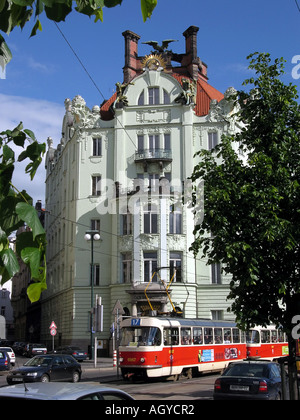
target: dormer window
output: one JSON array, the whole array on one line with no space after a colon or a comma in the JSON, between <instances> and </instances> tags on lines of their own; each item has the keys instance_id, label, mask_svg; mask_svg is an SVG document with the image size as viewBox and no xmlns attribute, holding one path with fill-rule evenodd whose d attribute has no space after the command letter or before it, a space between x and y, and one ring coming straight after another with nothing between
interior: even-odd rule
<instances>
[{"instance_id":1,"label":"dormer window","mask_svg":"<svg viewBox=\"0 0 300 420\"><path fill-rule=\"evenodd\" d=\"M148 95L149 105L158 105L159 103L159 88L157 87L150 87L152 88L148 88Z\"/></svg>"}]
</instances>

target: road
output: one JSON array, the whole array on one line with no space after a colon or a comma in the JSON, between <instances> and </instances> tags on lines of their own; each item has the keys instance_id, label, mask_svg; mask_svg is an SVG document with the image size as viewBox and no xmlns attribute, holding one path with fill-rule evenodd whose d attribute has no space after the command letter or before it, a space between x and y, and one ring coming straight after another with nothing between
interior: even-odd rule
<instances>
[{"instance_id":1,"label":"road","mask_svg":"<svg viewBox=\"0 0 300 420\"><path fill-rule=\"evenodd\" d=\"M138 400L149 400L153 401L168 400L185 400L183 401L200 399L207 400L211 400L213 391L214 382L218 375L214 374L209 374L190 379L182 378L178 381L175 382L171 380L160 379L147 382L137 381L137 382L118 380L116 374L116 369L113 376L110 374L113 370L108 370L108 376L100 377L97 372L97 370L84 368L84 363L82 364L83 369L82 382L86 382L98 384L101 380L101 383L110 387L118 388L127 392ZM0 387L7 385L6 378L7 373L3 372L0 372ZM17 357L17 364L22 366L27 359Z\"/></svg>"}]
</instances>

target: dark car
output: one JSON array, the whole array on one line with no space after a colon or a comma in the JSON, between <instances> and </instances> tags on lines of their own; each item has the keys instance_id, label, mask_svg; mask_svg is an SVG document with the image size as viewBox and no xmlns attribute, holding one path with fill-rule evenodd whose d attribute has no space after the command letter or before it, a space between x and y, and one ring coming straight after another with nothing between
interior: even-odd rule
<instances>
[{"instance_id":1,"label":"dark car","mask_svg":"<svg viewBox=\"0 0 300 420\"><path fill-rule=\"evenodd\" d=\"M280 368L278 364L274 362L264 361L243 361L231 363L219 378L215 381L213 398L216 400L242 399L265 400L280 400L282 396L281 375Z\"/></svg>"},{"instance_id":2,"label":"dark car","mask_svg":"<svg viewBox=\"0 0 300 420\"><path fill-rule=\"evenodd\" d=\"M54 351L54 353L67 354L71 355L78 361L82 361L86 360L88 356L87 352L86 352L78 347L74 346L63 346L65 347L60 347Z\"/></svg>"},{"instance_id":3,"label":"dark car","mask_svg":"<svg viewBox=\"0 0 300 420\"><path fill-rule=\"evenodd\" d=\"M28 361L21 367L10 372L7 377L7 383L10 385L20 382L39 382L62 381L71 381L75 383L80 381L82 372L80 364L71 356L67 355L55 354L57 355L44 355L36 356Z\"/></svg>"},{"instance_id":4,"label":"dark car","mask_svg":"<svg viewBox=\"0 0 300 420\"><path fill-rule=\"evenodd\" d=\"M10 360L8 353L4 350L0 350L0 371L9 371L11 367Z\"/></svg>"},{"instance_id":5,"label":"dark car","mask_svg":"<svg viewBox=\"0 0 300 420\"><path fill-rule=\"evenodd\" d=\"M43 344L33 343L29 343L25 348L25 350L24 355L25 355L30 358L34 356L39 355L47 354L47 347Z\"/></svg>"}]
</instances>

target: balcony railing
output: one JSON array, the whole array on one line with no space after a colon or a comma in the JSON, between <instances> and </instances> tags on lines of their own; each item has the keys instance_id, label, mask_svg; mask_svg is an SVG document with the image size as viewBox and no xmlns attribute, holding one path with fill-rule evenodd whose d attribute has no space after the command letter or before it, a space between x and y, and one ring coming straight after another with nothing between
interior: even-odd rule
<instances>
[{"instance_id":1,"label":"balcony railing","mask_svg":"<svg viewBox=\"0 0 300 420\"><path fill-rule=\"evenodd\" d=\"M156 160L163 161L172 161L172 152L171 150L161 149L141 149L143 150L138 150L135 154L135 162L144 161Z\"/></svg>"}]
</instances>

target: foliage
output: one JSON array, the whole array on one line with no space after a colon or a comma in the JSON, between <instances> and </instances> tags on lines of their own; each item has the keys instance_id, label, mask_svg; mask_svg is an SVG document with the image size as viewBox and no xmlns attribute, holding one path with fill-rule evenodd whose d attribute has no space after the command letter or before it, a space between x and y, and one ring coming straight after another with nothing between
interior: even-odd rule
<instances>
[{"instance_id":1,"label":"foliage","mask_svg":"<svg viewBox=\"0 0 300 420\"><path fill-rule=\"evenodd\" d=\"M208 259L208 263L221 262L225 272L232 275L229 298L233 299L231 309L235 314L240 325L245 328L273 323L283 326L289 334L293 328L292 321L293 316L300 313L300 120L300 107L296 100L298 97L296 87L292 85L287 86L280 80L284 72L284 59L277 59L272 64L269 54L256 53L248 57L251 61L249 68L255 71L256 76L244 82L245 86L250 85L250 92L239 91L235 99L239 107L238 119L244 125L239 133L232 136L223 136L221 143L212 151L202 151L198 152L199 162L194 169L192 177L194 184L194 200L196 200L196 182L200 179L204 180L204 221L195 227L195 240L191 248L196 254L201 250ZM236 152L237 148L248 159L244 159Z\"/></svg>"},{"instance_id":2,"label":"foliage","mask_svg":"<svg viewBox=\"0 0 300 420\"><path fill-rule=\"evenodd\" d=\"M42 30L42 26L39 18L44 11L48 19L57 22L64 21L69 13L74 10L82 14L95 18L95 22L99 20L103 22L103 7L111 8L122 4L123 0L77 0L73 2L72 0L0 0L0 30L8 34L16 27L23 28L34 16L35 23L32 29L31 36L35 35L38 30ZM141 0L141 9L144 22L151 16L153 11L157 4L157 0Z\"/></svg>"},{"instance_id":3,"label":"foliage","mask_svg":"<svg viewBox=\"0 0 300 420\"><path fill-rule=\"evenodd\" d=\"M46 289L46 267L45 260L46 236L35 209L32 205L32 198L24 191L20 192L13 186L12 179L16 161L14 149L22 148L17 161L20 162L26 159L30 159L24 171L33 179L46 148L46 144L39 144L36 140L33 132L27 129L23 129L22 122L14 129L5 131L0 133L0 268L1 284L3 284L19 272L20 268L17 256L30 268L32 282L29 286L27 291L29 299L33 302L39 299L41 292ZM9 236L25 224L26 228L25 231L16 236L16 254L9 246Z\"/></svg>"}]
</instances>

